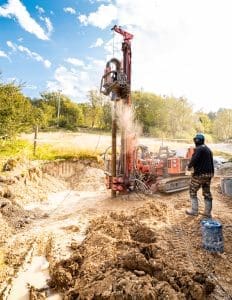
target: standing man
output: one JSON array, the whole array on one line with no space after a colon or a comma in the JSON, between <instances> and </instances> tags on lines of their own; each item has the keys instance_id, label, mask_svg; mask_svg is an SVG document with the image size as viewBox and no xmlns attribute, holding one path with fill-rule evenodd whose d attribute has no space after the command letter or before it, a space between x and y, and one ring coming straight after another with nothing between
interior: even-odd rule
<instances>
[{"instance_id":1,"label":"standing man","mask_svg":"<svg viewBox=\"0 0 232 300\"><path fill-rule=\"evenodd\" d=\"M211 150L204 144L205 140L204 135L199 133L195 136L193 140L196 147L191 159L188 165L188 169L189 171L192 167L194 171L191 177L190 186L190 196L192 208L186 211L187 215L198 216L198 201L197 194L198 190L202 187L202 191L204 199L205 205L204 215L209 218L211 218L212 204L212 195L210 190L211 180L214 175L213 155Z\"/></svg>"}]
</instances>

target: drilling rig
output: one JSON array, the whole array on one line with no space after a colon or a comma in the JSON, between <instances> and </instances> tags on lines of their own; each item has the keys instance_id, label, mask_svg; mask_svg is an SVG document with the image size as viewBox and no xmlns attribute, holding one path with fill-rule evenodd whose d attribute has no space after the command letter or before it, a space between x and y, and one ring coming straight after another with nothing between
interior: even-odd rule
<instances>
[{"instance_id":1,"label":"drilling rig","mask_svg":"<svg viewBox=\"0 0 232 300\"><path fill-rule=\"evenodd\" d=\"M100 92L105 95L110 96L113 103L112 124L112 144L110 148L112 152L106 151L105 156L105 164L106 184L107 188L111 189L112 197L116 197L116 193L127 193L136 190L150 193L158 191L169 193L183 190L189 187L189 176L185 175L186 167L193 152L193 148L189 148L185 157L177 157L173 151L169 151L168 147L160 147L159 153L155 154L151 153L146 146L141 145L137 145L136 134L132 134L127 130L126 126L121 126L121 138L120 153L117 153L117 107L119 103L123 105L128 109L132 109L131 100L131 60L132 56L131 47L132 34L115 25L111 30L123 36L122 48L121 48L123 56L121 61L114 57L107 62L101 81Z\"/></svg>"},{"instance_id":2,"label":"drilling rig","mask_svg":"<svg viewBox=\"0 0 232 300\"><path fill-rule=\"evenodd\" d=\"M129 144L129 137L126 128L121 129L121 146L119 158L117 160L117 125L116 118L117 102L122 101L124 105L131 107L131 40L133 39L133 35L119 27L115 25L112 30L123 36L122 48L123 58L122 62L115 58L113 58L107 62L104 74L101 81L100 92L106 95L111 95L111 100L114 101L114 110L112 116L112 141L111 158L107 160L106 181L106 186L112 190L112 197L116 196L116 192L127 192L130 188L130 177L133 170L133 157L131 157L131 150Z\"/></svg>"}]
</instances>

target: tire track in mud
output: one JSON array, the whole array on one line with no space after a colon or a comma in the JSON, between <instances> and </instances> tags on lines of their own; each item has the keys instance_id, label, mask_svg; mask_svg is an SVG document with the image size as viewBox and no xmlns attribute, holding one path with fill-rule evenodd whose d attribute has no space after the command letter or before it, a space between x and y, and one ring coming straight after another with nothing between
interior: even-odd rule
<instances>
[{"instance_id":1,"label":"tire track in mud","mask_svg":"<svg viewBox=\"0 0 232 300\"><path fill-rule=\"evenodd\" d=\"M183 269L189 269L190 271L194 271L194 266L189 250L189 246L186 242L185 234L183 228L180 223L177 225L178 216L177 215L175 205L174 203L169 203L167 210L167 219L171 227L172 239L173 244L175 251L175 256L178 260L179 259L181 265L182 265ZM183 257L185 257L184 261Z\"/></svg>"},{"instance_id":2,"label":"tire track in mud","mask_svg":"<svg viewBox=\"0 0 232 300\"><path fill-rule=\"evenodd\" d=\"M214 283L215 283L216 287L215 295L211 295L210 299L214 300L219 299L228 300L232 300L232 296L223 286L220 281L214 273L213 267L211 263L205 264L205 262L194 259L194 254L193 256L190 249L193 249L193 242L189 236L188 233L190 229L188 225L182 222L177 223L177 221L180 217L175 207L183 207L183 199L179 199L176 197L174 202L169 202L167 213L167 219L171 228L171 237L174 244L175 257L179 260L182 267L191 271L203 270ZM232 256L231 252L228 256ZM193 232L198 230L192 230ZM231 213L232 216L232 210ZM200 224L197 225L200 226Z\"/></svg>"}]
</instances>

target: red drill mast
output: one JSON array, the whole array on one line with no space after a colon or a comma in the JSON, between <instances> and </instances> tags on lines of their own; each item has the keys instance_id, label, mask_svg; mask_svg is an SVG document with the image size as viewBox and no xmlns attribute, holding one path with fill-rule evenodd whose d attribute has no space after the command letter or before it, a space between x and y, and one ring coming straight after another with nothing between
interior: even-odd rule
<instances>
[{"instance_id":1,"label":"red drill mast","mask_svg":"<svg viewBox=\"0 0 232 300\"><path fill-rule=\"evenodd\" d=\"M130 187L130 173L133 167L133 163L130 143L126 128L122 128L121 133L121 145L120 156L117 160L116 147L116 134L117 130L116 117L116 111L117 101L122 100L127 106L131 106L131 41L134 36L116 25L111 29L123 36L122 48L123 56L122 64L118 59L114 58L107 62L104 74L101 81L100 93L101 92L106 95L111 95L111 98L114 102L114 111L112 119L112 151L111 158L108 162L106 178L108 188L112 190L112 196L115 197L117 192L126 192Z\"/></svg>"}]
</instances>

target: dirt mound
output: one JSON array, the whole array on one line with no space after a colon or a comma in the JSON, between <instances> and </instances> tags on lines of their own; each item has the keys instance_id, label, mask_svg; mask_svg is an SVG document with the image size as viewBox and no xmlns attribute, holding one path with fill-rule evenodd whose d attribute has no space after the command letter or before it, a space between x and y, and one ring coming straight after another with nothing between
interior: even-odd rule
<instances>
[{"instance_id":1,"label":"dirt mound","mask_svg":"<svg viewBox=\"0 0 232 300\"><path fill-rule=\"evenodd\" d=\"M7 221L8 225L14 228L22 228L24 227L31 222L31 218L32 218L36 217L30 212L25 210L18 204L12 199L8 199L1 197L0 198L0 212L3 218L3 219Z\"/></svg>"},{"instance_id":2,"label":"dirt mound","mask_svg":"<svg viewBox=\"0 0 232 300\"><path fill-rule=\"evenodd\" d=\"M104 185L105 178L104 171L98 168L88 166L83 168L82 172L72 178L72 188L73 188L80 191L84 191L89 190L87 191L104 190L105 188L105 183Z\"/></svg>"},{"instance_id":3,"label":"dirt mound","mask_svg":"<svg viewBox=\"0 0 232 300\"><path fill-rule=\"evenodd\" d=\"M171 261L165 259L165 255L164 251L160 249L158 242L160 238L158 232L141 221L136 213L141 213L141 208L131 214L117 213L113 213L109 216L102 216L93 220L87 231L86 237L82 244L76 247L70 258L51 265L50 269L51 277L50 286L64 293L64 299L199 299L203 299L214 290L214 284L208 280L206 274L183 269Z\"/></svg>"},{"instance_id":4,"label":"dirt mound","mask_svg":"<svg viewBox=\"0 0 232 300\"><path fill-rule=\"evenodd\" d=\"M4 166L4 172L1 172L0 179L0 214L2 219L6 221L8 225L14 229L24 228L26 225L31 223L31 220L43 215L37 210L36 212L28 211L23 208L24 204L35 202L42 202L47 199L48 193L60 190L65 187L64 182L58 179L43 173L39 162L32 162L19 160L9 159Z\"/></svg>"},{"instance_id":5,"label":"dirt mound","mask_svg":"<svg viewBox=\"0 0 232 300\"><path fill-rule=\"evenodd\" d=\"M64 179L72 189L80 191L87 191L104 190L105 186L104 182L105 178L104 171L100 168L102 164L94 161L84 160L63 160L59 161L48 163L43 166L43 172L48 174L52 176L58 177Z\"/></svg>"},{"instance_id":6,"label":"dirt mound","mask_svg":"<svg viewBox=\"0 0 232 300\"><path fill-rule=\"evenodd\" d=\"M167 205L162 203L159 203L157 206L154 201L151 201L147 203L143 206L137 209L136 208L135 214L138 218L143 219L154 217L156 221L160 221L161 220L165 221L166 219L167 209Z\"/></svg>"},{"instance_id":7,"label":"dirt mound","mask_svg":"<svg viewBox=\"0 0 232 300\"><path fill-rule=\"evenodd\" d=\"M20 205L33 202L41 202L47 199L47 195L52 192L56 192L65 189L65 182L48 174L44 174L42 171L42 164L38 161L17 161L17 165L12 169L8 168L0 174L0 196L8 198L13 196L16 203Z\"/></svg>"}]
</instances>

